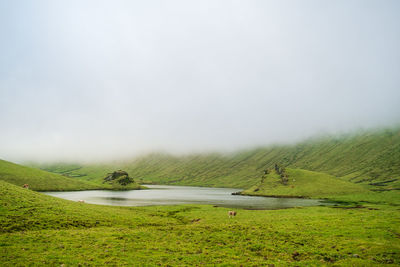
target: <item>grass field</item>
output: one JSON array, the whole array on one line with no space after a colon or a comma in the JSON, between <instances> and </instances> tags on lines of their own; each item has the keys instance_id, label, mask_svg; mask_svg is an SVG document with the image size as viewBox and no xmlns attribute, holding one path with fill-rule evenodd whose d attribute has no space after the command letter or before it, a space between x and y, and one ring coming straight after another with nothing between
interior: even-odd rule
<instances>
[{"instance_id":1,"label":"grass field","mask_svg":"<svg viewBox=\"0 0 400 267\"><path fill-rule=\"evenodd\" d=\"M399 202L390 204L384 201L385 197L376 193L370 197L370 203L365 203L338 208L330 207L314 207L277 210L238 210L238 215L231 219L227 216L227 209L209 206L195 205L148 207L135 208L102 206L78 203L59 199L28 190L0 181L1 208L0 261L2 266L43 265L62 266L158 266L229 265L262 266L273 264L277 266L306 266L325 265L348 266L392 266L400 264L400 223Z\"/></svg>"}]
</instances>

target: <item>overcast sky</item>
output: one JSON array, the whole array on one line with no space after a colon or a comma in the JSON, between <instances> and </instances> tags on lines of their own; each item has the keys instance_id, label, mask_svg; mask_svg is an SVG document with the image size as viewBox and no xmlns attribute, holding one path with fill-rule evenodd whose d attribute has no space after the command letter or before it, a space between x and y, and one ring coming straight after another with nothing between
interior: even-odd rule
<instances>
[{"instance_id":1,"label":"overcast sky","mask_svg":"<svg viewBox=\"0 0 400 267\"><path fill-rule=\"evenodd\" d=\"M233 150L278 142L294 142L313 135L392 125L400 123L400 0L288 1L224 1L220 0L178 1L82 1L19 1L0 0L0 158L13 161L32 160L93 160L126 157L157 150L178 153Z\"/></svg>"}]
</instances>

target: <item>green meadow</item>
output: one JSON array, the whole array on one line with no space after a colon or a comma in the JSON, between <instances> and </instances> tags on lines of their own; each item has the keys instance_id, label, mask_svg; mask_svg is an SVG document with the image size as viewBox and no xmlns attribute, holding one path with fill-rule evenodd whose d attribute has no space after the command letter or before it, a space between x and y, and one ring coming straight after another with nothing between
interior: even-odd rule
<instances>
[{"instance_id":1,"label":"green meadow","mask_svg":"<svg viewBox=\"0 0 400 267\"><path fill-rule=\"evenodd\" d=\"M163 154L155 154L129 161L90 165L70 164L30 165L42 168L28 167L0 160L0 266L7 266L190 266L400 266L400 239L399 149L400 139L399 129L394 129L339 137L335 139L320 139L289 146L279 146L239 152L227 155L209 154L179 157ZM107 188L102 182L106 174L119 169L125 170L138 182L208 186L241 187L245 189L241 194L264 196L316 198L323 199L330 205L311 207L301 207L277 210L253 210L235 209L238 216L231 218L227 215L230 209L208 205L181 205L138 207L122 207L95 205L70 201L49 196L35 191L50 190L77 190ZM282 170L273 168L278 163L283 166ZM24 183L30 184L30 189L21 188Z\"/></svg>"},{"instance_id":2,"label":"green meadow","mask_svg":"<svg viewBox=\"0 0 400 267\"><path fill-rule=\"evenodd\" d=\"M255 266L312 266L321 265L350 266L394 266L400 264L399 222L400 218L399 202L390 204L382 202L383 197L375 193L376 203L371 198L369 203L322 207L295 208L280 210L238 210L237 217L229 218L227 214L228 209L209 206L193 205L141 207L114 207L77 203L48 196L18 187L5 182L0 182L1 197L0 240L2 266L48 265L55 266L190 266L196 265Z\"/></svg>"}]
</instances>

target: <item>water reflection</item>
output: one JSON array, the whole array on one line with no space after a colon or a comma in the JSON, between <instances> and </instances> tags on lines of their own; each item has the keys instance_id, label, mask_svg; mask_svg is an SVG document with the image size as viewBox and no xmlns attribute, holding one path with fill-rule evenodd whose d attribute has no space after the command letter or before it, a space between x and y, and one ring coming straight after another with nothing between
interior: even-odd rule
<instances>
[{"instance_id":1,"label":"water reflection","mask_svg":"<svg viewBox=\"0 0 400 267\"><path fill-rule=\"evenodd\" d=\"M145 185L152 190L139 190L121 191L99 190L64 192L46 192L46 194L74 201L83 200L87 203L120 206L138 206L161 205L196 204L208 204L225 207L252 209L273 209L303 206L314 206L322 204L320 200L310 199L284 198L256 197L248 196L232 195L232 193L241 190L230 188L215 188L201 187L179 186L155 185Z\"/></svg>"}]
</instances>

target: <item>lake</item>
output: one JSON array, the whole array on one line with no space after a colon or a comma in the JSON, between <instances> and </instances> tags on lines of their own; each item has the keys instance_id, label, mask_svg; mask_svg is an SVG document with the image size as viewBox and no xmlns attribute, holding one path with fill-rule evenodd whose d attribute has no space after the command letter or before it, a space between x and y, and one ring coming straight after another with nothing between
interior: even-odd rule
<instances>
[{"instance_id":1,"label":"lake","mask_svg":"<svg viewBox=\"0 0 400 267\"><path fill-rule=\"evenodd\" d=\"M195 204L206 204L224 207L250 209L276 209L293 207L322 205L322 201L314 199L286 198L262 197L250 196L232 195L233 192L241 191L240 189L226 188L215 188L203 187L181 186L157 185L145 185L149 190L136 190L122 191L102 190L74 191L60 192L44 192L45 194L74 201L83 200L87 203L107 205L124 206L139 206L162 205Z\"/></svg>"}]
</instances>

